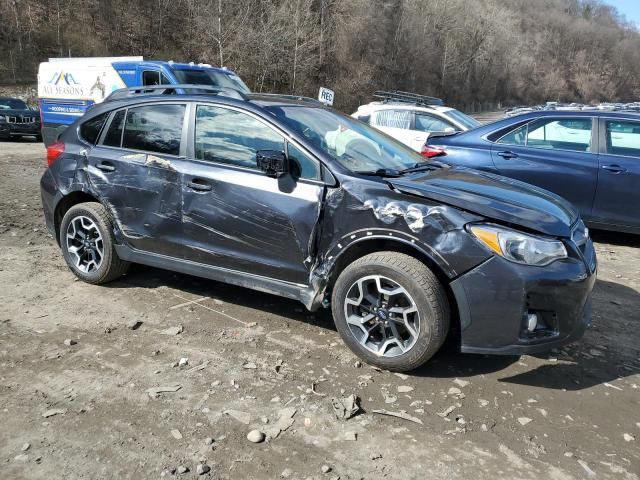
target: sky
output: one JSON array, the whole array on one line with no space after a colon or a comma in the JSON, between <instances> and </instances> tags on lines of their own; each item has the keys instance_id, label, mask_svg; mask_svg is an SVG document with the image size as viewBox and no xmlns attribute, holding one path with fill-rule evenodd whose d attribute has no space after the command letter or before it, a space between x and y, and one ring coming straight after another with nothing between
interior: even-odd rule
<instances>
[{"instance_id":1,"label":"sky","mask_svg":"<svg viewBox=\"0 0 640 480\"><path fill-rule=\"evenodd\" d=\"M635 23L638 28L640 28L640 0L604 0L604 3L611 5L616 7L620 13L624 15L630 22Z\"/></svg>"}]
</instances>

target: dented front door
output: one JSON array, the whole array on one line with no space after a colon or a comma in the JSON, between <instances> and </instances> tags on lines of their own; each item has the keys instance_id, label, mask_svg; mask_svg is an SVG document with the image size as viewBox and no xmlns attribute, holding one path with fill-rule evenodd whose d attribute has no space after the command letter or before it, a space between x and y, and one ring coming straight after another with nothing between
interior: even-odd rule
<instances>
[{"instance_id":1,"label":"dented front door","mask_svg":"<svg viewBox=\"0 0 640 480\"><path fill-rule=\"evenodd\" d=\"M286 181L270 178L260 173L252 173L211 165L198 164L194 162L184 171L183 196L183 218L187 259L198 262L278 279L304 284L308 282L312 237L318 218L322 187L314 184L297 183L292 189L280 185Z\"/></svg>"},{"instance_id":2,"label":"dented front door","mask_svg":"<svg viewBox=\"0 0 640 480\"><path fill-rule=\"evenodd\" d=\"M233 109L207 105L198 107L195 117L194 148L183 170L183 218L186 258L192 261L301 284L307 284L313 253L314 234L318 221L324 185L319 181L287 175L278 179L269 177L256 168L255 152L259 150L285 151L285 140L279 133L254 115Z\"/></svg>"}]
</instances>

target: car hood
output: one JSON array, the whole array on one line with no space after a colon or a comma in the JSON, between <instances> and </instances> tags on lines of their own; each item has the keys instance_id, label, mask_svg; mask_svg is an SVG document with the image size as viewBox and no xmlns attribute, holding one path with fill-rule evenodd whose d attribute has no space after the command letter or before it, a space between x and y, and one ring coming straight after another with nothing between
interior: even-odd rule
<instances>
[{"instance_id":1,"label":"car hood","mask_svg":"<svg viewBox=\"0 0 640 480\"><path fill-rule=\"evenodd\" d=\"M517 225L549 235L567 237L571 236L571 227L578 217L577 211L565 200L550 192L519 181L488 173L460 167L445 167L426 172L421 172L397 178L391 178L387 180L394 188L404 193L415 195L439 201L494 220Z\"/></svg>"}]
</instances>

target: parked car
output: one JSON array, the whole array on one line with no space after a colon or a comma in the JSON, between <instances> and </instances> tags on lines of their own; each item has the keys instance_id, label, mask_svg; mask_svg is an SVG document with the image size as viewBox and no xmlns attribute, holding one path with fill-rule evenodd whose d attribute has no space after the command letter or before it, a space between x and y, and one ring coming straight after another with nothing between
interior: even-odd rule
<instances>
[{"instance_id":1,"label":"parked car","mask_svg":"<svg viewBox=\"0 0 640 480\"><path fill-rule=\"evenodd\" d=\"M441 99L399 91L388 92L378 91L373 96L382 100L360 106L352 116L386 133L421 154L430 132L449 132L466 131L481 125L478 121L453 108L446 107Z\"/></svg>"},{"instance_id":2,"label":"parked car","mask_svg":"<svg viewBox=\"0 0 640 480\"><path fill-rule=\"evenodd\" d=\"M466 133L429 138L431 154L450 164L469 167L502 175L538 186L564 197L576 207L587 224L595 228L610 230L640 233L640 213L636 207L640 202L640 114L600 111L538 111L499 121Z\"/></svg>"},{"instance_id":3,"label":"parked car","mask_svg":"<svg viewBox=\"0 0 640 480\"><path fill-rule=\"evenodd\" d=\"M214 86L227 89L235 89L246 93L251 91L234 72L226 68L218 68L207 64L181 63L170 61L146 60L141 56L128 57L52 58L40 64L38 75L38 96L43 119L42 135L46 146L56 141L59 134L81 116L93 105L101 102L114 91L124 87L151 86L165 84L193 84Z\"/></svg>"},{"instance_id":4,"label":"parked car","mask_svg":"<svg viewBox=\"0 0 640 480\"><path fill-rule=\"evenodd\" d=\"M6 97L0 97L0 139L7 140L15 137L34 136L38 141L42 141L40 130L40 115L38 111L31 108L22 100L18 98Z\"/></svg>"},{"instance_id":5,"label":"parked car","mask_svg":"<svg viewBox=\"0 0 640 480\"><path fill-rule=\"evenodd\" d=\"M117 279L134 262L195 275L299 300L310 310L330 306L339 333L351 350L370 363L399 372L420 366L438 350L450 330L459 332L463 352L514 354L544 350L571 342L581 335L590 318L591 292L595 281L596 259L593 245L576 210L558 196L493 174L436 165L379 131L310 99L265 94L244 95L203 87L199 94L163 95L167 87L155 87L158 95L136 94L135 89L111 97L72 125L47 151L48 166L40 182L46 222L73 274L88 283L101 284Z\"/></svg>"}]
</instances>

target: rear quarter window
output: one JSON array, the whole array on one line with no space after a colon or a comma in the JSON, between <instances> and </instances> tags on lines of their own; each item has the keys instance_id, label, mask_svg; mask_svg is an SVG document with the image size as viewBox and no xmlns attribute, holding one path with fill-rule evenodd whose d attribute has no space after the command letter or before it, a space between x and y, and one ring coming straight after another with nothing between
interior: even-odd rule
<instances>
[{"instance_id":1,"label":"rear quarter window","mask_svg":"<svg viewBox=\"0 0 640 480\"><path fill-rule=\"evenodd\" d=\"M387 109L383 110L380 110L374 113L371 121L371 125L382 127L387 127L403 129L409 129L411 125L411 117L412 113L408 110L394 110Z\"/></svg>"}]
</instances>

